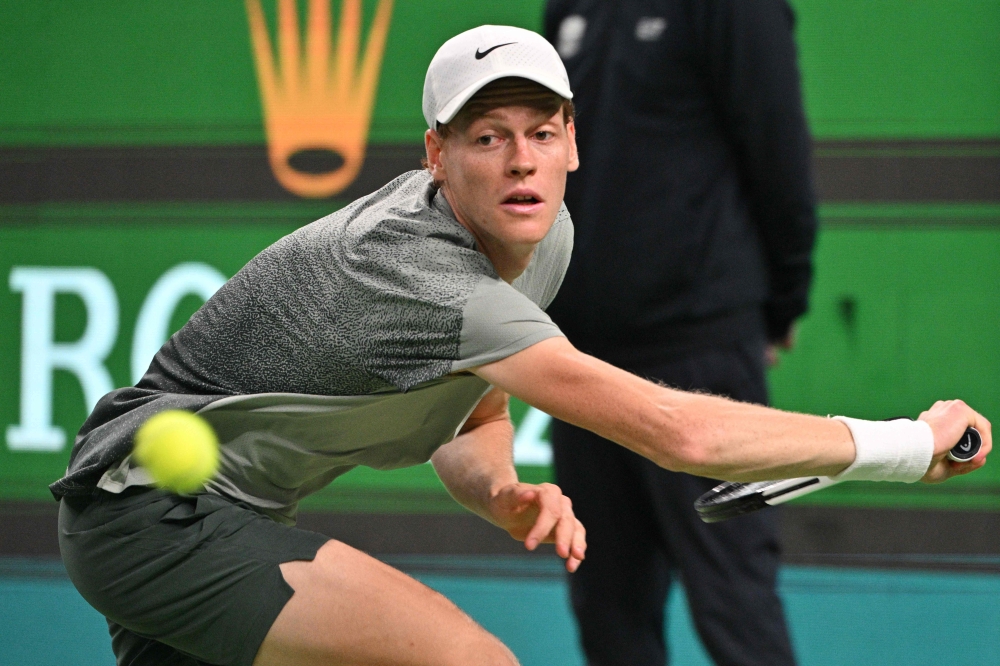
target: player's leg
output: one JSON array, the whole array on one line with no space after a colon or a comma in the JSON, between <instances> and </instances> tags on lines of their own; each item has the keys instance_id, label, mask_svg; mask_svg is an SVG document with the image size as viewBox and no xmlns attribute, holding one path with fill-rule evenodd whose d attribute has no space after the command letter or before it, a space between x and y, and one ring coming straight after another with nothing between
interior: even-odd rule
<instances>
[{"instance_id":1,"label":"player's leg","mask_svg":"<svg viewBox=\"0 0 1000 666\"><path fill-rule=\"evenodd\" d=\"M715 485L716 481L668 471L644 461L645 484L655 499L656 513L672 560L678 566L687 594L695 626L707 650L718 664L787 666L795 663L781 603L775 588L780 555L777 514L769 511L708 525L700 520L693 508L694 500ZM763 342L752 340L687 356L683 359L648 370L648 374L680 388L705 390L748 402L767 403L767 392L763 361Z\"/></svg>"},{"instance_id":2,"label":"player's leg","mask_svg":"<svg viewBox=\"0 0 1000 666\"><path fill-rule=\"evenodd\" d=\"M512 666L518 664L513 654L497 639L488 633L443 596L404 574L340 542L330 541L320 549L313 561L288 562L280 566L285 580L295 591L273 624L258 652L254 666L304 666L336 664L378 664L406 666Z\"/></svg>"},{"instance_id":3,"label":"player's leg","mask_svg":"<svg viewBox=\"0 0 1000 666\"><path fill-rule=\"evenodd\" d=\"M212 494L184 497L146 488L130 488L119 494L100 491L87 497L62 499L59 516L59 544L68 575L84 599L107 618L118 663L140 666L204 663L249 666L270 625L293 592L282 579L279 564L283 561L312 558L329 537L278 524L241 504Z\"/></svg>"},{"instance_id":4,"label":"player's leg","mask_svg":"<svg viewBox=\"0 0 1000 666\"><path fill-rule=\"evenodd\" d=\"M351 641L340 629L348 627L361 632L353 622L374 628L377 637L369 648L384 658L367 659L357 652L348 652L349 663L516 665L510 652L446 600L415 581L342 544L330 545L329 537L275 523L243 504L214 495L183 497L145 489L131 489L119 495L101 492L94 498L64 499L60 508L59 530L60 548L71 580L87 601L108 618L117 659L132 666L186 666L190 663L251 666L274 623L294 597L293 611L318 594L324 603L312 603L313 612L327 623L322 628L330 637ZM321 651L297 658L289 653L273 664L339 663L334 657ZM428 638L440 641L441 659L409 632L421 620L432 626L425 627ZM339 588L332 582L347 574L351 581L339 591L348 593L341 600L327 596ZM401 619L408 645L395 641L392 623ZM473 656L454 650L449 641L479 650ZM404 650L391 659L383 645ZM319 554L321 559L314 568L304 565ZM285 580L282 564L299 593ZM304 620L303 628L317 628Z\"/></svg>"},{"instance_id":5,"label":"player's leg","mask_svg":"<svg viewBox=\"0 0 1000 666\"><path fill-rule=\"evenodd\" d=\"M573 501L575 513L588 529L587 559L577 572L569 576L572 602L585 654L591 666L662 666L666 660L666 647L663 636L664 605L669 590L670 574L648 499L644 494L634 463L642 459L637 455L592 433L561 422L554 422L552 435L557 483Z\"/></svg>"}]
</instances>

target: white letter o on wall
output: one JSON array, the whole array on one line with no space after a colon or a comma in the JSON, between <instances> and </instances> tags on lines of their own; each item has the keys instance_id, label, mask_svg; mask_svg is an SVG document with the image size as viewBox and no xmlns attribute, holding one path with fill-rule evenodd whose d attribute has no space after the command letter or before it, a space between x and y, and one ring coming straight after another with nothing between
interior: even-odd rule
<instances>
[{"instance_id":1,"label":"white letter o on wall","mask_svg":"<svg viewBox=\"0 0 1000 666\"><path fill-rule=\"evenodd\" d=\"M153 286L142 305L135 327L131 357L131 374L133 383L137 383L146 371L152 359L167 339L170 320L179 302L187 295L196 295L207 301L228 279L216 269L204 263L189 262L177 265L162 275Z\"/></svg>"}]
</instances>

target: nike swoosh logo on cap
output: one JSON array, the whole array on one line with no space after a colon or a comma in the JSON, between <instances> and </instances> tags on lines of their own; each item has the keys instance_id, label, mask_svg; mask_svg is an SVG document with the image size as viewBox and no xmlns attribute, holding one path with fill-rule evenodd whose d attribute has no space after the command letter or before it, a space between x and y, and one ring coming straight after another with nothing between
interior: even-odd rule
<instances>
[{"instance_id":1,"label":"nike swoosh logo on cap","mask_svg":"<svg viewBox=\"0 0 1000 666\"><path fill-rule=\"evenodd\" d=\"M507 43L501 44L491 47L486 50L481 52L477 49L475 56L476 60L480 60L487 56L489 53L501 47L513 44L516 42Z\"/></svg>"}]
</instances>

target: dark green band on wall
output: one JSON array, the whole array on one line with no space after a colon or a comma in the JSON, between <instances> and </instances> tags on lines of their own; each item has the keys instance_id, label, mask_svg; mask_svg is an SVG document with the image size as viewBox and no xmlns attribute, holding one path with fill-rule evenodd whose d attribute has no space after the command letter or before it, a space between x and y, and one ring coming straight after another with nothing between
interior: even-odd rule
<instances>
[{"instance_id":1,"label":"dark green band on wall","mask_svg":"<svg viewBox=\"0 0 1000 666\"><path fill-rule=\"evenodd\" d=\"M44 202L268 202L291 202L304 200L282 187L275 178L269 163L266 145L254 146L81 147L61 148L0 149L0 204L30 204ZM358 178L335 198L342 201L349 201L372 192L402 173L419 168L424 152L423 145L368 146L367 156Z\"/></svg>"},{"instance_id":2,"label":"dark green band on wall","mask_svg":"<svg viewBox=\"0 0 1000 666\"><path fill-rule=\"evenodd\" d=\"M302 201L279 185L272 174L265 146L222 146L102 147L0 149L0 204L26 204L43 202L268 201ZM979 202L1000 200L1000 140L957 141L872 141L818 142L815 151L814 166L817 192L821 201ZM336 199L348 201L369 193L405 171L420 168L422 145L370 145L360 176Z\"/></svg>"}]
</instances>

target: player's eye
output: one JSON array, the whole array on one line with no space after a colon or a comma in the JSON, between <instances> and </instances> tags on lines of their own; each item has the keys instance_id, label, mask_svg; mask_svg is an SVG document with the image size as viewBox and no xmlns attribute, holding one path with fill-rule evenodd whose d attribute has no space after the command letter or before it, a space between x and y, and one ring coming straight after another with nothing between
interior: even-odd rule
<instances>
[{"instance_id":1,"label":"player's eye","mask_svg":"<svg viewBox=\"0 0 1000 666\"><path fill-rule=\"evenodd\" d=\"M550 139L554 136L553 132L545 130L537 131L534 137L538 140L542 141L546 141Z\"/></svg>"},{"instance_id":2,"label":"player's eye","mask_svg":"<svg viewBox=\"0 0 1000 666\"><path fill-rule=\"evenodd\" d=\"M490 146L495 144L497 137L490 135L484 135L477 138L477 144L484 146Z\"/></svg>"}]
</instances>

